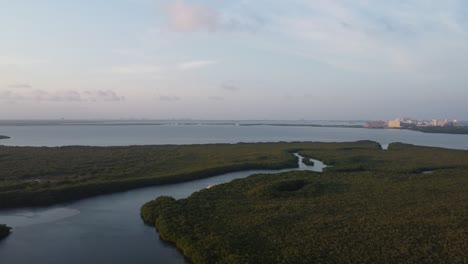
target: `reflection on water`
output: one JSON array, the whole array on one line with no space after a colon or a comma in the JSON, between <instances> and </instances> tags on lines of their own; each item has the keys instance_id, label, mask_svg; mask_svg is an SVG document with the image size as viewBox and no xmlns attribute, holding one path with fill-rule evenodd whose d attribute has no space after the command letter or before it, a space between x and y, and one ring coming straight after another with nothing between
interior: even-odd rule
<instances>
[{"instance_id":1,"label":"reflection on water","mask_svg":"<svg viewBox=\"0 0 468 264\"><path fill-rule=\"evenodd\" d=\"M326 165L321 161L314 159L310 159L313 163L314 161L313 171L319 172L323 172L323 170L327 167L329 166Z\"/></svg>"},{"instance_id":2,"label":"reflection on water","mask_svg":"<svg viewBox=\"0 0 468 264\"><path fill-rule=\"evenodd\" d=\"M425 170L427 171L422 171L422 174L431 174L435 171L429 170Z\"/></svg>"},{"instance_id":3,"label":"reflection on water","mask_svg":"<svg viewBox=\"0 0 468 264\"><path fill-rule=\"evenodd\" d=\"M77 215L81 212L75 209L59 207L60 208L44 209L27 209L9 210L7 214L1 213L0 218L2 223L7 223L14 228L47 223L56 221L60 220Z\"/></svg>"}]
</instances>

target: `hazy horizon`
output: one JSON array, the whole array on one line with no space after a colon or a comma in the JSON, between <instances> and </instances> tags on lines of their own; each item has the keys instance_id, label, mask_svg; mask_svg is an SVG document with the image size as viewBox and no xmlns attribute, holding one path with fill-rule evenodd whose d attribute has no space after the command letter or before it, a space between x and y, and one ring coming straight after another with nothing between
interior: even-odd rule
<instances>
[{"instance_id":1,"label":"hazy horizon","mask_svg":"<svg viewBox=\"0 0 468 264\"><path fill-rule=\"evenodd\" d=\"M278 1L252 0L228 1L200 0L117 0L113 1L33 0L0 1L0 27L2 34L0 45L0 120L82 120L157 119L228 120L385 120L400 117L411 117L417 119L452 119L467 120L466 88L468 84L465 74L468 58L468 2L460 0L438 1L395 1L307 0Z\"/></svg>"}]
</instances>

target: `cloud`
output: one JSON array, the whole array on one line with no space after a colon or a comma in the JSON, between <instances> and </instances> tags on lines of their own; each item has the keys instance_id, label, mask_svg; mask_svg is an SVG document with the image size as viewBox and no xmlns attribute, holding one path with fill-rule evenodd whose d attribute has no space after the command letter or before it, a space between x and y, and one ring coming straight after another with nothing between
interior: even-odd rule
<instances>
[{"instance_id":1,"label":"cloud","mask_svg":"<svg viewBox=\"0 0 468 264\"><path fill-rule=\"evenodd\" d=\"M241 89L232 81L229 82L223 83L221 86L222 89L229 91L237 91Z\"/></svg>"},{"instance_id":2,"label":"cloud","mask_svg":"<svg viewBox=\"0 0 468 264\"><path fill-rule=\"evenodd\" d=\"M122 96L119 96L115 91L109 90L99 90L97 91L85 91L84 94L86 96L86 100L89 101L95 102L100 101L109 102L124 101L126 97Z\"/></svg>"},{"instance_id":3,"label":"cloud","mask_svg":"<svg viewBox=\"0 0 468 264\"><path fill-rule=\"evenodd\" d=\"M179 97L175 96L161 95L159 98L160 101L166 101L171 102L175 101L179 101L182 99Z\"/></svg>"},{"instance_id":4,"label":"cloud","mask_svg":"<svg viewBox=\"0 0 468 264\"><path fill-rule=\"evenodd\" d=\"M6 66L25 67L32 66L40 64L44 64L48 63L48 61L44 59L31 58L22 56L12 55L0 55L0 66Z\"/></svg>"},{"instance_id":5,"label":"cloud","mask_svg":"<svg viewBox=\"0 0 468 264\"><path fill-rule=\"evenodd\" d=\"M224 99L224 97L216 96L212 96L208 97L209 100L216 101L223 101Z\"/></svg>"},{"instance_id":6,"label":"cloud","mask_svg":"<svg viewBox=\"0 0 468 264\"><path fill-rule=\"evenodd\" d=\"M168 6L168 12L167 16L169 28L174 31L179 32L213 31L215 31L218 25L218 20L219 14L214 9L207 5L203 4L194 4L188 3L184 0L171 0Z\"/></svg>"},{"instance_id":7,"label":"cloud","mask_svg":"<svg viewBox=\"0 0 468 264\"><path fill-rule=\"evenodd\" d=\"M270 13L267 23L277 37L288 40L289 45L277 45L272 41L269 47L274 51L300 56L342 70L365 73L401 73L423 78L441 74L449 75L456 74L452 69L462 65L468 50L459 44L466 42L468 35L466 21L463 17L464 11L460 6L463 2L458 0L442 1L426 1L422 0L408 1L366 1L324 0L311 1L303 0L292 0L289 6L303 12L280 12L284 5L278 6L272 5L267 7L263 13ZM443 65L440 60L451 62Z\"/></svg>"},{"instance_id":8,"label":"cloud","mask_svg":"<svg viewBox=\"0 0 468 264\"><path fill-rule=\"evenodd\" d=\"M32 100L42 102L42 101L47 102L80 102L84 101L84 99L80 93L76 91L71 90L65 91L59 91L52 93L46 91L40 90L35 90L31 93L32 99Z\"/></svg>"},{"instance_id":9,"label":"cloud","mask_svg":"<svg viewBox=\"0 0 468 264\"><path fill-rule=\"evenodd\" d=\"M160 66L154 65L148 65L144 64L142 65L131 65L115 66L110 69L111 73L117 74L132 75L153 74L160 74L162 70Z\"/></svg>"},{"instance_id":10,"label":"cloud","mask_svg":"<svg viewBox=\"0 0 468 264\"><path fill-rule=\"evenodd\" d=\"M171 0L167 7L167 23L170 30L183 33L198 32L248 32L255 33L266 24L266 19L258 12L258 8L251 8L248 1L239 1L225 2L226 8L217 10L206 4L196 3L190 3L186 0Z\"/></svg>"},{"instance_id":11,"label":"cloud","mask_svg":"<svg viewBox=\"0 0 468 264\"><path fill-rule=\"evenodd\" d=\"M218 63L217 61L211 60L196 60L192 61L189 61L183 62L178 65L178 68L181 70L187 70L198 69L210 66Z\"/></svg>"},{"instance_id":12,"label":"cloud","mask_svg":"<svg viewBox=\"0 0 468 264\"><path fill-rule=\"evenodd\" d=\"M20 94L18 94L12 91L8 90L6 91L4 91L0 92L0 100L3 101L14 102L19 101L24 99L24 97Z\"/></svg>"},{"instance_id":13,"label":"cloud","mask_svg":"<svg viewBox=\"0 0 468 264\"><path fill-rule=\"evenodd\" d=\"M17 84L13 84L7 85L8 88L19 89L29 89L33 87L29 84L25 83L15 83Z\"/></svg>"},{"instance_id":14,"label":"cloud","mask_svg":"<svg viewBox=\"0 0 468 264\"><path fill-rule=\"evenodd\" d=\"M0 101L17 102L21 101L42 102L111 102L124 101L125 97L117 95L117 93L111 90L83 91L68 90L58 91L51 92L37 89L35 90L30 90L21 92L8 90L6 91L0 92Z\"/></svg>"}]
</instances>

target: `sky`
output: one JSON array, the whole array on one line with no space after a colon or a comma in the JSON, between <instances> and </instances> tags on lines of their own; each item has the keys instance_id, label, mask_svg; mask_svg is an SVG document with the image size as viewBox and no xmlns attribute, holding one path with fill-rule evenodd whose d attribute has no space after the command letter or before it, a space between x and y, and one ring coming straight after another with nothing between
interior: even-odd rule
<instances>
[{"instance_id":1,"label":"sky","mask_svg":"<svg viewBox=\"0 0 468 264\"><path fill-rule=\"evenodd\" d=\"M344 120L389 119L398 117L468 119L468 15L468 0L291 0L287 1L271 0L60 0L0 0L0 119L115 119L126 118L167 119L209 119Z\"/></svg>"}]
</instances>

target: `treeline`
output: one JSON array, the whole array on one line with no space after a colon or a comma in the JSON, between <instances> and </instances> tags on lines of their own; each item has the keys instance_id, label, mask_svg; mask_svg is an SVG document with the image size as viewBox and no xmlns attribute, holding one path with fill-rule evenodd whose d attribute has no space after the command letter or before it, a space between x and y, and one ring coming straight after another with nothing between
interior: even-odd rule
<instances>
[{"instance_id":1,"label":"treeline","mask_svg":"<svg viewBox=\"0 0 468 264\"><path fill-rule=\"evenodd\" d=\"M257 175L197 192L187 199L178 200L168 197L161 197L144 205L141 210L141 215L145 223L156 226L161 238L174 244L188 258L194 263L466 263L468 259L466 252L468 223L468 202L466 198L467 170L451 170L427 175L418 174L396 175L380 172L326 172L322 174L310 172L293 172L277 175Z\"/></svg>"},{"instance_id":2,"label":"treeline","mask_svg":"<svg viewBox=\"0 0 468 264\"><path fill-rule=\"evenodd\" d=\"M298 152L306 157L315 158L333 166L326 169L338 171L395 170L406 173L428 170L450 169L465 164L468 159L467 152L432 148L425 148L402 144L392 144L388 150L382 151L379 143L368 141L337 143L300 142L222 144L177 146L173 145L159 146L95 147L74 146L66 147L14 147L0 146L0 208L27 206L42 206L98 195L154 185L175 183L213 176L229 172L259 169L277 169L298 167L298 159L290 153Z\"/></svg>"},{"instance_id":3,"label":"treeline","mask_svg":"<svg viewBox=\"0 0 468 264\"><path fill-rule=\"evenodd\" d=\"M408 144L396 143L391 143L387 150L383 151L378 147L373 148L365 147L349 147L330 149L324 148L306 149L298 152L304 157L317 159L332 167L327 167L327 171L346 172L373 171L400 173L420 173L424 171L431 171L444 170L454 168L468 168L468 151L417 146Z\"/></svg>"},{"instance_id":4,"label":"treeline","mask_svg":"<svg viewBox=\"0 0 468 264\"><path fill-rule=\"evenodd\" d=\"M2 224L0 224L0 240L1 240L7 237L11 232L11 228L6 225Z\"/></svg>"},{"instance_id":5,"label":"treeline","mask_svg":"<svg viewBox=\"0 0 468 264\"><path fill-rule=\"evenodd\" d=\"M223 144L176 146L172 145L160 146L97 147L89 147L77 146L49 148L45 147L12 147L0 146L0 208L26 206L47 205L97 195L153 185L174 183L208 177L230 172L246 170L294 168L298 166L298 159L290 153L301 146L307 146L308 143L260 143L256 144Z\"/></svg>"},{"instance_id":6,"label":"treeline","mask_svg":"<svg viewBox=\"0 0 468 264\"><path fill-rule=\"evenodd\" d=\"M315 164L315 162L310 159L312 158L307 157L303 157L302 162L306 165L310 166L314 166Z\"/></svg>"},{"instance_id":7,"label":"treeline","mask_svg":"<svg viewBox=\"0 0 468 264\"><path fill-rule=\"evenodd\" d=\"M425 133L430 133L449 134L468 134L468 127L466 126L449 126L447 127L412 127L408 129L412 130L417 131Z\"/></svg>"},{"instance_id":8,"label":"treeline","mask_svg":"<svg viewBox=\"0 0 468 264\"><path fill-rule=\"evenodd\" d=\"M204 171L195 171L190 173L175 175L164 177L157 177L124 179L115 181L91 181L80 184L74 184L62 185L51 188L27 189L16 191L0 192L0 208L10 208L26 206L42 206L49 205L61 202L70 201L89 197L99 195L156 185L170 184L194 180L223 174L235 171L267 169L276 169L289 168L297 166L297 161L292 161L270 166L255 164L247 164L208 169Z\"/></svg>"}]
</instances>

